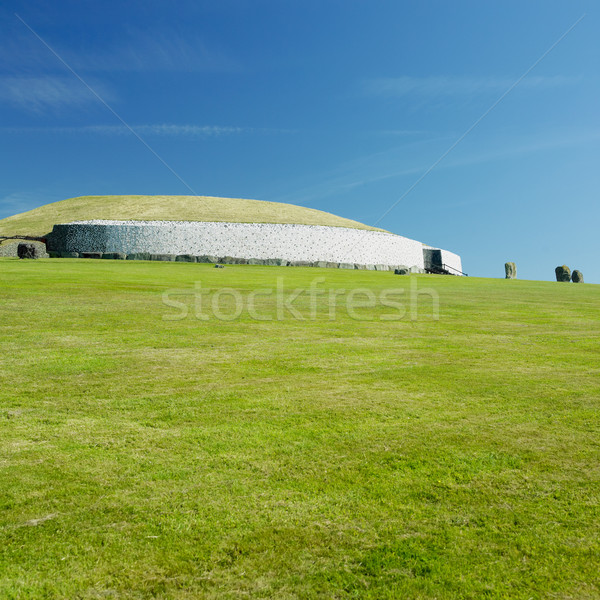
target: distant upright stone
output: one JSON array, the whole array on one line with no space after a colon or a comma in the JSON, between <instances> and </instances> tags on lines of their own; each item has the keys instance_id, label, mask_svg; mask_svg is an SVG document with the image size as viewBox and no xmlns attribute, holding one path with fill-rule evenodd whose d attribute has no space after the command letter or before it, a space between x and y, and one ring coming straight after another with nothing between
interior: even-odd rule
<instances>
[{"instance_id":1,"label":"distant upright stone","mask_svg":"<svg viewBox=\"0 0 600 600\"><path fill-rule=\"evenodd\" d=\"M516 279L517 277L517 271L516 264L513 262L506 262L505 265L505 278L508 279Z\"/></svg>"},{"instance_id":2,"label":"distant upright stone","mask_svg":"<svg viewBox=\"0 0 600 600\"><path fill-rule=\"evenodd\" d=\"M19 243L17 249L17 254L20 259L34 259L39 257L36 254L36 248L34 244L24 243Z\"/></svg>"},{"instance_id":3,"label":"distant upright stone","mask_svg":"<svg viewBox=\"0 0 600 600\"><path fill-rule=\"evenodd\" d=\"M572 282L577 283L584 283L584 281L583 274L578 270L573 270L571 278Z\"/></svg>"},{"instance_id":4,"label":"distant upright stone","mask_svg":"<svg viewBox=\"0 0 600 600\"><path fill-rule=\"evenodd\" d=\"M569 282L571 279L571 272L569 267L565 265L559 266L555 269L556 278L557 282Z\"/></svg>"}]
</instances>

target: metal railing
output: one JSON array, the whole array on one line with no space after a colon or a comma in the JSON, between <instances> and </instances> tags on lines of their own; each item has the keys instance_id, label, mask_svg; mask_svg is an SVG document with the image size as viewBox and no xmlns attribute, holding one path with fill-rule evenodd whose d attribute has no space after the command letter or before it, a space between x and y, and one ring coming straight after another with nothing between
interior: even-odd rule
<instances>
[{"instance_id":1,"label":"metal railing","mask_svg":"<svg viewBox=\"0 0 600 600\"><path fill-rule=\"evenodd\" d=\"M444 274L464 276L468 276L469 275L455 268L450 265L443 264L441 265L433 265L426 267L426 271L433 274Z\"/></svg>"}]
</instances>

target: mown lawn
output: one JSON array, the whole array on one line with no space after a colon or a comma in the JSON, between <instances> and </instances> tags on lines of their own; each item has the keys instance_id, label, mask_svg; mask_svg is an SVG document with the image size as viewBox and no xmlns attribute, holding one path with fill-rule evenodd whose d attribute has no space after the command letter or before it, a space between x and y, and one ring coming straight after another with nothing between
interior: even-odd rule
<instances>
[{"instance_id":1,"label":"mown lawn","mask_svg":"<svg viewBox=\"0 0 600 600\"><path fill-rule=\"evenodd\" d=\"M379 272L243 266L214 269L210 265L121 261L0 259L0 599L9 598L576 598L600 598L600 286L433 276L401 277ZM162 297L170 289L192 291L199 281L203 289L233 288L244 302L239 318L216 319L209 306L215 295L203 295L201 319L193 295ZM381 319L400 312L380 304L382 290L405 288L404 296L387 295L407 304L411 283L439 295L439 319L429 295L418 296L417 310L399 320ZM302 321L265 290L282 288L287 295L311 286L328 292L310 298L305 292L292 304ZM221 292L217 308L223 318L235 316L232 292ZM353 319L345 307L350 289L370 290L377 299L356 293ZM253 297L255 320L245 308L253 289L263 293Z\"/></svg>"}]
</instances>

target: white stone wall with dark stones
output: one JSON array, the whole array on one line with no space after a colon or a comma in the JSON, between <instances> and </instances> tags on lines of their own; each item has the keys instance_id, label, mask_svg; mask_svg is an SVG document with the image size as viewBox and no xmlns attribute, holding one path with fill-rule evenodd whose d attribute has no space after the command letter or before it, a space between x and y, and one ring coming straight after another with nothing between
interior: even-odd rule
<instances>
[{"instance_id":1,"label":"white stone wall with dark stones","mask_svg":"<svg viewBox=\"0 0 600 600\"><path fill-rule=\"evenodd\" d=\"M268 224L203 222L139 221L82 221L55 226L51 235L53 249L68 252L135 253L209 255L223 257L267 259L278 258L290 261L326 261L340 263L399 265L423 268L423 243L387 232L335 227L285 224Z\"/></svg>"}]
</instances>

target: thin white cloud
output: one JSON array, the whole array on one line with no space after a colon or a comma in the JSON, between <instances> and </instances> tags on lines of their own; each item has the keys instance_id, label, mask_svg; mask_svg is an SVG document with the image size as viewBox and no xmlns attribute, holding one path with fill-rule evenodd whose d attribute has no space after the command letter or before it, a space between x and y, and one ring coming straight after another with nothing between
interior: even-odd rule
<instances>
[{"instance_id":1,"label":"thin white cloud","mask_svg":"<svg viewBox=\"0 0 600 600\"><path fill-rule=\"evenodd\" d=\"M10 105L29 112L38 113L65 108L80 107L90 103L96 103L97 100L90 91L77 80L67 77L45 76L6 76L0 78L0 103ZM101 86L95 85L95 89L101 89L101 95L105 98L111 98L111 94Z\"/></svg>"},{"instance_id":2,"label":"thin white cloud","mask_svg":"<svg viewBox=\"0 0 600 600\"><path fill-rule=\"evenodd\" d=\"M424 173L434 160L453 138L451 137L434 139L408 144L370 155L364 156L340 165L328 173L322 174L320 178L308 185L299 185L291 192L274 195L268 199L283 202L289 202L306 206L321 204L326 199L333 199L343 201L345 194L351 190L372 185L385 180L407 178L403 186ZM498 137L492 143L487 137L482 148L482 140L471 142L460 154L448 158L438 165L436 171L474 167L478 165L561 148L578 146L590 143L597 143L600 139L600 131L554 131L547 133L533 133L516 137ZM399 187L398 195L405 190Z\"/></svg>"},{"instance_id":3,"label":"thin white cloud","mask_svg":"<svg viewBox=\"0 0 600 600\"><path fill-rule=\"evenodd\" d=\"M131 125L132 129L139 134L145 136L181 137L186 138L204 138L246 134L279 134L294 133L294 130L225 126L207 125L203 126L186 124L182 125L172 124L144 124L140 125ZM109 136L131 135L131 131L123 125L86 125L88 126L70 127L8 127L0 128L1 132L23 134L27 133L44 134L91 134Z\"/></svg>"},{"instance_id":4,"label":"thin white cloud","mask_svg":"<svg viewBox=\"0 0 600 600\"><path fill-rule=\"evenodd\" d=\"M219 49L211 48L201 39L196 36L183 37L176 32L128 31L118 40L108 41L104 46L93 48L84 48L77 52L66 50L62 53L67 61L77 70L88 71L97 71L154 72L158 71L175 72L227 72L240 70L238 63Z\"/></svg>"},{"instance_id":5,"label":"thin white cloud","mask_svg":"<svg viewBox=\"0 0 600 600\"><path fill-rule=\"evenodd\" d=\"M363 84L363 88L366 93L379 96L392 97L414 96L423 97L454 96L469 96L485 94L496 94L504 92L514 84L515 79L492 77L481 78L471 77L456 77L440 76L420 77L402 76L393 78L377 78L366 80ZM560 87L577 83L580 78L560 76L532 76L526 78L519 84L519 88L536 89L546 89Z\"/></svg>"},{"instance_id":6,"label":"thin white cloud","mask_svg":"<svg viewBox=\"0 0 600 600\"><path fill-rule=\"evenodd\" d=\"M423 130L408 130L390 129L385 130L381 130L375 131L372 134L377 135L395 137L406 137L421 136L428 133L427 131Z\"/></svg>"},{"instance_id":7,"label":"thin white cloud","mask_svg":"<svg viewBox=\"0 0 600 600\"><path fill-rule=\"evenodd\" d=\"M55 201L59 199L46 193L27 191L24 192L14 192L0 198L0 219L24 212L46 203Z\"/></svg>"},{"instance_id":8,"label":"thin white cloud","mask_svg":"<svg viewBox=\"0 0 600 600\"><path fill-rule=\"evenodd\" d=\"M98 72L231 72L240 70L239 62L214 43L208 43L199 35L193 32L183 32L163 27L158 30L132 28L122 25L107 33L100 42L92 38L70 40L68 44L62 39L51 36L43 39L59 56L75 70L83 73ZM18 31L7 32L0 45L0 66L5 73L44 72L57 73L60 65L48 49L19 23Z\"/></svg>"}]
</instances>

